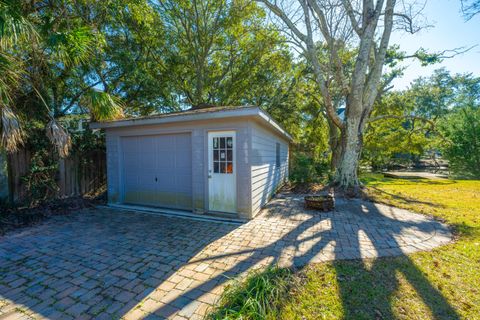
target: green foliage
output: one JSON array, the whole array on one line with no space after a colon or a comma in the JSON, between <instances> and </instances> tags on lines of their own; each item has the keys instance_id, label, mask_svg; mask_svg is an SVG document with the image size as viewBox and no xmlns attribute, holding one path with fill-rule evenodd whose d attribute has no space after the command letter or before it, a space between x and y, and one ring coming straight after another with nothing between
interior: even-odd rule
<instances>
[{"instance_id":1,"label":"green foliage","mask_svg":"<svg viewBox=\"0 0 480 320\"><path fill-rule=\"evenodd\" d=\"M402 91L395 91L385 94L375 105L371 119L379 119L369 123L364 140L364 149L362 155L362 161L376 170L394 167L399 165L406 166L410 165L422 156L451 148L452 144L447 141L442 133L439 124L445 127L444 123L455 121L450 116L460 110L474 106L478 106L480 102L480 79L469 74L459 75L452 75L444 69L438 69L427 79L422 77L414 81L409 89Z\"/></svg>"},{"instance_id":2,"label":"green foliage","mask_svg":"<svg viewBox=\"0 0 480 320\"><path fill-rule=\"evenodd\" d=\"M26 148L31 154L30 165L26 174L21 177L27 192L24 201L31 205L51 199L56 197L59 190L57 176L60 158L58 154L51 146L50 142L44 133L45 128L41 122L30 122L26 128L27 132ZM69 156L76 159L78 164L76 168L80 176L85 168L92 164L86 161L90 158L85 156L91 152L105 149L105 145L104 134L98 131L94 132L87 127L82 131L77 131L78 127L78 121L85 120L85 116L68 116L60 119L61 125L67 129L72 139L72 148Z\"/></svg>"},{"instance_id":3,"label":"green foliage","mask_svg":"<svg viewBox=\"0 0 480 320\"><path fill-rule=\"evenodd\" d=\"M448 142L444 144L442 149L444 157L449 160L449 165L452 172L458 176L480 178L480 107L467 107L456 111L446 117L442 122L441 129Z\"/></svg>"},{"instance_id":4,"label":"green foliage","mask_svg":"<svg viewBox=\"0 0 480 320\"><path fill-rule=\"evenodd\" d=\"M25 17L21 2L16 0L0 0L0 47L4 48L8 45L15 43L23 39L30 39L34 34L34 29L29 20Z\"/></svg>"},{"instance_id":5,"label":"green foliage","mask_svg":"<svg viewBox=\"0 0 480 320\"><path fill-rule=\"evenodd\" d=\"M317 96L315 83L309 78L309 71L303 62L298 62L294 67L293 71L289 76L288 82L284 85L279 86L273 100L264 108L294 137L294 144L291 145L292 153L290 177L293 181L302 182L318 182L323 180L329 173L330 169L328 164L331 158L331 151L329 145L329 129L321 99Z\"/></svg>"},{"instance_id":6,"label":"green foliage","mask_svg":"<svg viewBox=\"0 0 480 320\"><path fill-rule=\"evenodd\" d=\"M217 1L203 0L183 1L169 0L162 1L155 7L162 17L166 44L165 60L166 74L171 75L168 79L183 105L198 105L205 103L219 105L237 105L252 104L263 106L270 102L276 91L288 77L291 67L291 55L278 31L265 23L263 10L253 1L233 1L223 0Z\"/></svg>"},{"instance_id":7,"label":"green foliage","mask_svg":"<svg viewBox=\"0 0 480 320\"><path fill-rule=\"evenodd\" d=\"M239 319L252 320L277 319L279 315L279 310L289 292L291 273L290 269L284 269L276 267L270 267L265 270L258 270L250 272L244 281L236 279L227 286L220 299L218 306L207 317L207 319Z\"/></svg>"},{"instance_id":8,"label":"green foliage","mask_svg":"<svg viewBox=\"0 0 480 320\"><path fill-rule=\"evenodd\" d=\"M292 57L279 31L265 22L265 12L253 1L212 1L208 0L151 2L146 0L116 0L92 1L52 0L45 6L39 2L0 0L0 73L0 108L9 107L11 119L20 119L19 123L33 121L50 122L52 117L56 118L71 114L89 113L92 119L100 121L119 118L123 115L148 115L153 113L175 111L205 102L221 105L236 105L253 104L267 107L291 84ZM3 130L14 126L2 126L2 136L20 137L17 131ZM2 139L1 141L18 141L18 146L22 139Z\"/></svg>"},{"instance_id":9,"label":"green foliage","mask_svg":"<svg viewBox=\"0 0 480 320\"><path fill-rule=\"evenodd\" d=\"M123 117L122 104L121 100L105 92L94 90L96 89L91 89L84 95L82 100L83 104L88 107L92 115L92 120L97 121L103 121L117 119Z\"/></svg>"},{"instance_id":10,"label":"green foliage","mask_svg":"<svg viewBox=\"0 0 480 320\"><path fill-rule=\"evenodd\" d=\"M330 171L330 165L328 162L328 158L324 156L320 159L314 158L312 156L300 151L292 152L292 158L291 163L290 174L289 179L293 182L307 183L312 182L323 182L328 175Z\"/></svg>"},{"instance_id":11,"label":"green foliage","mask_svg":"<svg viewBox=\"0 0 480 320\"><path fill-rule=\"evenodd\" d=\"M82 64L87 63L89 58L93 56L95 47L98 49L99 43L95 38L95 34L88 26L79 26L79 27L61 32L49 33L46 43L52 52L56 60L61 61L70 66L76 66Z\"/></svg>"},{"instance_id":12,"label":"green foliage","mask_svg":"<svg viewBox=\"0 0 480 320\"><path fill-rule=\"evenodd\" d=\"M410 92L393 92L384 96L375 107L372 117L386 117L383 119L370 123L368 129L365 134L364 145L364 149L362 155L362 160L367 163L375 170L379 170L394 167L400 165L408 166L412 163L414 159L419 157L432 147L432 136L425 133L432 129L430 124L417 119L413 119L403 116L415 113L416 106L415 102ZM392 116L396 118L388 118Z\"/></svg>"},{"instance_id":13,"label":"green foliage","mask_svg":"<svg viewBox=\"0 0 480 320\"><path fill-rule=\"evenodd\" d=\"M35 124L26 128L28 131L28 138L26 142L26 146L30 151L31 156L30 161L30 166L26 174L21 177L21 179L25 186L27 192L25 201L26 201L31 205L48 199L49 198L54 197L59 189L56 180L56 174L58 167L58 157L52 148L47 138L43 133L43 128L37 124Z\"/></svg>"},{"instance_id":14,"label":"green foliage","mask_svg":"<svg viewBox=\"0 0 480 320\"><path fill-rule=\"evenodd\" d=\"M81 155L92 151L101 150L105 150L105 136L103 132L99 131L95 131L95 132L88 128L81 132L75 132L71 133L72 139L72 154Z\"/></svg>"}]
</instances>

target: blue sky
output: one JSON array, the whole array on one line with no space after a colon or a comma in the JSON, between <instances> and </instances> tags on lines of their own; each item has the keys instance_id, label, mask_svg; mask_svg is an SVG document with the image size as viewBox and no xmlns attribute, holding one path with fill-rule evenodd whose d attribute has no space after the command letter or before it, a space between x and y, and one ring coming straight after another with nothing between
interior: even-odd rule
<instances>
[{"instance_id":1,"label":"blue sky","mask_svg":"<svg viewBox=\"0 0 480 320\"><path fill-rule=\"evenodd\" d=\"M433 70L441 67L445 67L453 73L472 73L477 76L480 76L480 14L476 16L466 23L461 14L461 9L460 0L429 0L425 9L424 14L432 28L423 30L414 35L401 33L392 34L391 44L399 44L402 50L411 53L415 52L418 48L422 47L430 51L439 51L461 47L468 47L477 44L479 45L468 52L450 59L446 59L441 63L426 67L421 67L419 63L410 60L405 63L408 67L403 77L394 81L395 89L406 89L412 80L421 76L427 76L431 74Z\"/></svg>"}]
</instances>

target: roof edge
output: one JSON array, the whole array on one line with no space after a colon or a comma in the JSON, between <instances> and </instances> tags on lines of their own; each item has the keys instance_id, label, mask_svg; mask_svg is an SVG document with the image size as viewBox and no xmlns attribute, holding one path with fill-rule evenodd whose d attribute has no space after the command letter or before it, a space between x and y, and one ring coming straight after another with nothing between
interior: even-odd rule
<instances>
[{"instance_id":1,"label":"roof edge","mask_svg":"<svg viewBox=\"0 0 480 320\"><path fill-rule=\"evenodd\" d=\"M152 117L136 118L102 122L90 122L90 128L95 129L103 129L120 128L133 126L150 125L193 121L215 119L219 119L246 116L257 116L281 134L291 141L293 140L289 133L284 129L265 111L259 107L255 106L251 106L234 109L226 109L206 112L185 114L179 113L175 113L170 115L166 114L159 117Z\"/></svg>"},{"instance_id":2,"label":"roof edge","mask_svg":"<svg viewBox=\"0 0 480 320\"><path fill-rule=\"evenodd\" d=\"M285 136L289 141L293 141L292 137L281 125L276 122L270 114L261 108L257 107L259 112L258 113L259 116L266 122L275 129Z\"/></svg>"}]
</instances>

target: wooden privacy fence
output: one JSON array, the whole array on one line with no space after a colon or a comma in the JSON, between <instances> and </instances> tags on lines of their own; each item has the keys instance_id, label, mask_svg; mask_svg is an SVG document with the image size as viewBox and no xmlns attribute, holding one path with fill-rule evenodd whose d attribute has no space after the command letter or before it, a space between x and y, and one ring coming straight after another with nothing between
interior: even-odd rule
<instances>
[{"instance_id":1,"label":"wooden privacy fence","mask_svg":"<svg viewBox=\"0 0 480 320\"><path fill-rule=\"evenodd\" d=\"M106 182L106 159L105 150L94 150L82 154L59 159L58 169L55 175L55 180L58 186L56 197L62 198L83 195L96 192L102 188ZM22 178L29 172L31 161L31 151L23 149L8 155L7 159L8 163L8 176L10 201L17 202L21 202L28 201L28 190Z\"/></svg>"}]
</instances>

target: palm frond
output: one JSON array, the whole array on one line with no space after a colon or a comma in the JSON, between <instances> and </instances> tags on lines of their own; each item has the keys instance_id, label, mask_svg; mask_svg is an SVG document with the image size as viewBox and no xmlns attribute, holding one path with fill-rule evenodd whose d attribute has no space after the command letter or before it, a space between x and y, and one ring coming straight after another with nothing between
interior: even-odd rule
<instances>
[{"instance_id":1,"label":"palm frond","mask_svg":"<svg viewBox=\"0 0 480 320\"><path fill-rule=\"evenodd\" d=\"M0 0L0 46L4 48L18 42L23 39L32 40L38 36L33 25L24 14L22 11L22 2L17 0Z\"/></svg>"},{"instance_id":2,"label":"palm frond","mask_svg":"<svg viewBox=\"0 0 480 320\"><path fill-rule=\"evenodd\" d=\"M121 100L117 97L109 94L105 92L92 89L84 95L82 99L82 103L88 108L92 116L92 120L99 121L103 121L110 120L119 119L124 117L123 110L123 104Z\"/></svg>"},{"instance_id":3,"label":"palm frond","mask_svg":"<svg viewBox=\"0 0 480 320\"><path fill-rule=\"evenodd\" d=\"M51 48L55 56L66 65L70 65L73 66L81 64L87 61L92 56L94 48L97 47L96 42L96 35L87 27L80 27L75 29L64 32L57 32L51 35L48 40L48 44Z\"/></svg>"},{"instance_id":4,"label":"palm frond","mask_svg":"<svg viewBox=\"0 0 480 320\"><path fill-rule=\"evenodd\" d=\"M64 158L68 156L71 148L71 139L70 135L66 129L58 122L52 117L50 121L46 124L46 134L47 138L51 141L58 153L60 157ZM33 85L33 89L44 105L48 111L50 110L48 105L43 97L37 89Z\"/></svg>"},{"instance_id":5,"label":"palm frond","mask_svg":"<svg viewBox=\"0 0 480 320\"><path fill-rule=\"evenodd\" d=\"M19 146L23 144L24 137L24 133L21 127L20 122L18 118L15 114L8 106L0 104L0 114L1 118L0 127L1 135L0 140L0 144L6 151L10 153L18 150Z\"/></svg>"},{"instance_id":6,"label":"palm frond","mask_svg":"<svg viewBox=\"0 0 480 320\"><path fill-rule=\"evenodd\" d=\"M64 158L68 156L71 148L71 139L70 135L67 130L63 128L61 124L54 119L53 119L46 125L46 134L49 139L55 147L61 157Z\"/></svg>"},{"instance_id":7,"label":"palm frond","mask_svg":"<svg viewBox=\"0 0 480 320\"><path fill-rule=\"evenodd\" d=\"M0 82L0 91L2 91L4 96L8 92L9 92L11 87L17 85L19 79L22 74L23 70L21 67L21 63L13 56L6 53L0 50L0 75L1 73ZM1 92L0 96L2 96Z\"/></svg>"}]
</instances>

